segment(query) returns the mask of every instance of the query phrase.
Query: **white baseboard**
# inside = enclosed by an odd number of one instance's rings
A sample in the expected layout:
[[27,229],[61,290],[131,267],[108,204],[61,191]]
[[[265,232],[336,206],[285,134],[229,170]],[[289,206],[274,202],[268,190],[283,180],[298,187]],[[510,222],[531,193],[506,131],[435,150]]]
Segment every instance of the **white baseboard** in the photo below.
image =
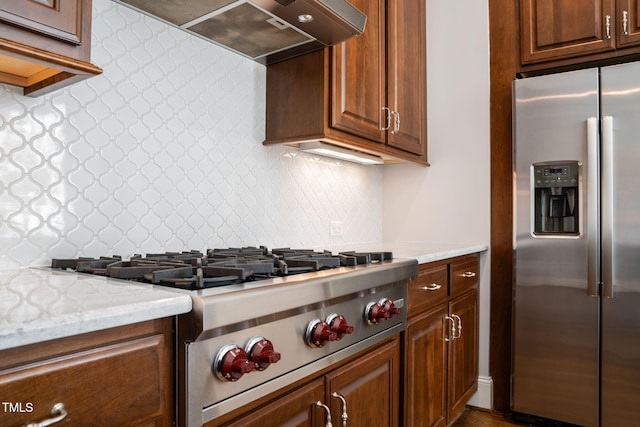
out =
[[481,408],[492,410],[493,408],[493,383],[491,377],[478,376],[478,387],[477,391],[466,404],[476,407]]

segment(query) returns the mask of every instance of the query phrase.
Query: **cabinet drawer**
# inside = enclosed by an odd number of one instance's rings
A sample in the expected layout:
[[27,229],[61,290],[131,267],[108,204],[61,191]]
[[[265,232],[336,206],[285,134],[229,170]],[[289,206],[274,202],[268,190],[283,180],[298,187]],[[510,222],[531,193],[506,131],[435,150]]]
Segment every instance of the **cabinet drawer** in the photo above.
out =
[[479,264],[478,259],[475,255],[474,257],[467,258],[450,264],[451,273],[450,276],[451,283],[450,284],[450,295],[457,295],[477,286],[479,282]]
[[0,371],[0,391],[3,401],[10,402],[23,410],[5,411],[2,415],[2,425],[7,427],[20,426],[28,422],[38,422],[52,417],[51,410],[56,403],[63,403],[67,415],[60,425],[89,426],[137,426],[162,425],[162,417],[165,411],[170,410],[165,389],[168,383],[167,369],[162,366],[165,356],[163,350],[165,345],[163,335],[157,335],[79,352],[39,362]]
[[408,314],[414,314],[442,301],[446,300],[447,296],[448,273],[447,264],[439,266],[425,269],[420,271],[417,277],[409,283],[408,308]]

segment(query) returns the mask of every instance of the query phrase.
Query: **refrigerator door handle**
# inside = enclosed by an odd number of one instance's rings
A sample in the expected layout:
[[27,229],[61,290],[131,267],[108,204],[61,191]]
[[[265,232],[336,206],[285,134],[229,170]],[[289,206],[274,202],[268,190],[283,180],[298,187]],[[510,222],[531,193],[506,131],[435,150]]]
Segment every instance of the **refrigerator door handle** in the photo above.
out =
[[602,120],[602,138],[603,142],[602,153],[602,244],[602,284],[603,282],[602,296],[608,298],[613,298],[613,238],[614,228],[613,224],[614,212],[614,169],[613,165],[614,159],[613,116],[604,116]]
[[587,292],[589,296],[598,296],[598,285],[600,273],[599,251],[600,245],[599,207],[600,203],[599,196],[600,193],[599,188],[600,181],[599,174],[599,159],[598,120],[594,117],[587,118],[587,175],[588,195],[587,200],[588,236],[587,240],[588,252],[588,281]]

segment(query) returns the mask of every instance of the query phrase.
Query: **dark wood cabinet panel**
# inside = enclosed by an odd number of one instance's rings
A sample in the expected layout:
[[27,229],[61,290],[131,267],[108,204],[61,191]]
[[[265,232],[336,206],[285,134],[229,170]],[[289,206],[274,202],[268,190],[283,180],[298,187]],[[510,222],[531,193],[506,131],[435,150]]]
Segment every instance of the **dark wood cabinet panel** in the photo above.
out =
[[392,427],[399,425],[400,357],[399,339],[395,339],[383,345],[377,346],[360,358],[334,371],[327,375],[327,392],[326,401],[331,402],[330,406],[334,425],[341,425],[340,418],[342,411],[342,401],[331,394],[339,393],[346,401],[349,425],[358,426],[367,426],[382,425]]
[[387,134],[387,145],[422,156],[426,156],[427,127],[426,94],[426,25],[425,21],[426,11],[426,2],[418,0],[388,0],[387,33],[394,37],[388,37],[387,48],[387,69],[388,75],[387,104],[392,113],[390,128]]
[[405,388],[405,410],[406,416],[405,423],[406,427],[441,427],[446,425],[447,408],[446,403],[446,348],[444,324],[444,320],[448,313],[448,305],[445,303],[408,321],[408,325],[405,335],[406,346],[405,369],[407,373]]
[[458,332],[459,337],[450,342],[448,365],[448,419],[453,421],[462,411],[466,403],[476,391],[478,372],[478,295],[476,290],[473,290],[451,301],[450,306],[450,315],[459,317],[459,324],[461,328]]
[[619,21],[619,29],[617,33],[617,43],[620,48],[638,46],[640,45],[640,0],[618,0],[616,14]]
[[459,295],[473,288],[477,288],[479,284],[479,266],[477,257],[472,257],[453,262],[450,265],[450,288],[449,295],[454,296]]
[[0,393],[4,401],[31,405],[32,411],[17,412],[5,411],[1,414],[2,425],[9,427],[18,426],[51,418],[51,410],[55,404],[62,403],[68,414],[63,422],[71,425],[94,426],[116,425],[125,426],[173,426],[173,395],[171,319],[164,320],[147,322],[131,328],[143,334],[134,336],[124,328],[97,332],[4,351],[0,353]]
[[354,6],[367,15],[366,29],[362,35],[351,39],[332,48],[331,52],[332,64],[330,79],[332,105],[331,112],[331,127],[381,143],[385,143],[385,134],[382,123],[383,114],[381,108],[385,103],[386,78],[385,57],[385,0],[370,1],[362,0],[350,1]]
[[521,45],[522,63],[526,64],[602,52],[615,49],[615,23],[612,18],[615,10],[614,0],[521,0]]
[[316,406],[315,402],[324,401],[325,392],[324,394],[325,387],[323,379],[319,378],[294,390],[273,402],[225,425],[225,427],[269,427],[290,426],[294,427],[315,426],[319,426],[324,425],[324,411]]
[[523,72],[563,66],[578,65],[584,62],[605,60],[640,53],[640,19],[638,15],[640,0],[520,0],[520,29],[521,63]]
[[45,0],[39,1],[27,0],[2,3],[0,7],[0,20],[19,26],[43,35],[77,45],[81,43],[82,31],[82,19],[83,3],[76,0]]
[[446,263],[433,266],[420,268],[417,277],[410,282],[408,292],[408,317],[420,313],[436,304],[447,300],[449,284],[448,266]]

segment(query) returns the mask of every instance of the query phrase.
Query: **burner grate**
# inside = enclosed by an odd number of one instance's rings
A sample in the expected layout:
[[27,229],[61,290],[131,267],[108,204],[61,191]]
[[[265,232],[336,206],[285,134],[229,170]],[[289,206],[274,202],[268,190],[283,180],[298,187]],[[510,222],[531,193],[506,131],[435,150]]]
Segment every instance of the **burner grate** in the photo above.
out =
[[209,249],[205,252],[194,250],[179,252],[149,253],[145,256],[136,253],[127,261],[116,255],[110,257],[67,259],[52,259],[51,268],[72,269],[82,272],[161,285],[193,290],[261,280],[273,277],[278,277],[317,271],[345,266],[354,266],[392,260],[392,254],[388,252],[362,253],[358,252],[342,252],[336,255],[329,251],[318,251],[303,249],[279,248],[269,250],[264,246],[239,248]]

